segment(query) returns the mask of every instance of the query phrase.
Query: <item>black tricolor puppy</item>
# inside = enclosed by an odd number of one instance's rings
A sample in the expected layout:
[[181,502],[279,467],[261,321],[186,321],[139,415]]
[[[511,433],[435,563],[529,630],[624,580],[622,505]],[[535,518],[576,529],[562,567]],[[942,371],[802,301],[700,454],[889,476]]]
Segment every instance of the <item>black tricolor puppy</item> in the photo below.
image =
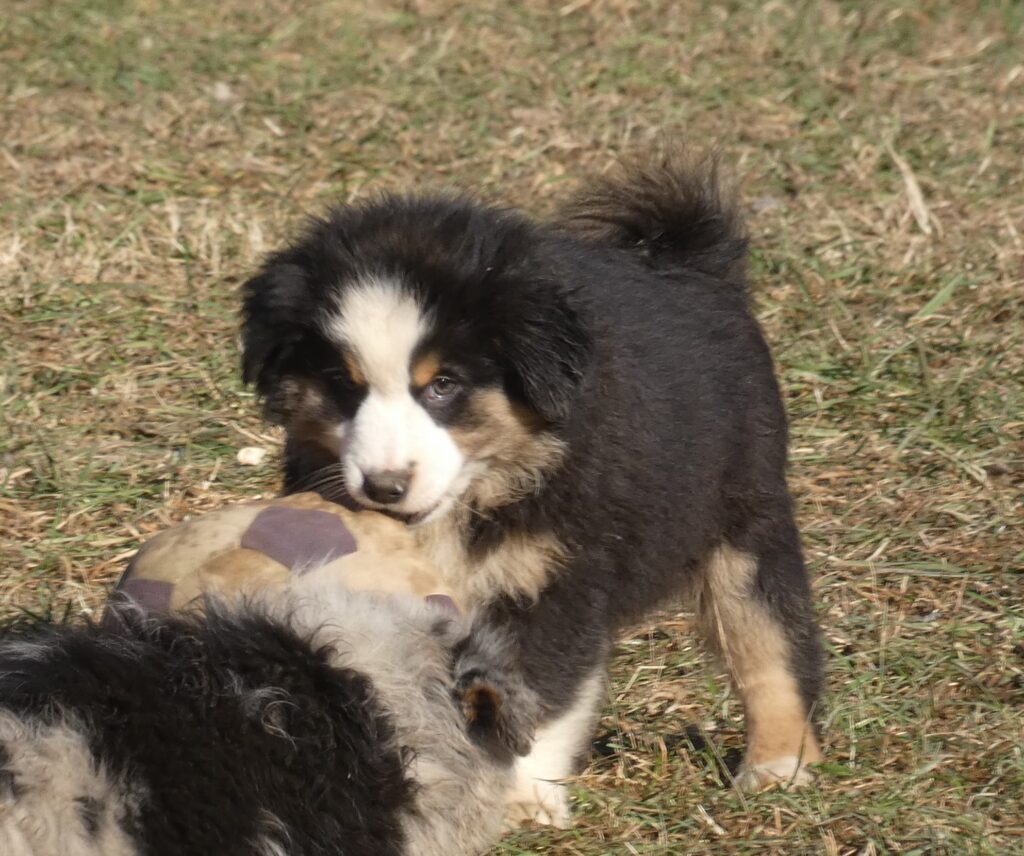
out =
[[738,784],[750,788],[809,779],[805,765],[820,758],[810,718],[821,684],[822,652],[786,478],[787,424],[767,345],[748,305],[745,272],[746,238],[734,204],[719,190],[714,163],[678,155],[587,186],[548,225],[462,198],[389,196],[332,211],[288,248],[271,256],[244,290],[244,375],[261,393],[268,415],[287,427],[285,490],[316,490],[326,497],[386,511],[407,520],[462,601],[487,610],[492,622],[512,629],[528,679],[541,696],[547,714],[533,750],[520,766],[520,800],[537,820],[565,821],[564,798],[554,781],[571,774],[586,749],[603,692],[608,654],[615,631],[669,597],[690,595],[706,637],[720,650],[741,695],[748,721],[748,748]]
[[475,625],[441,605],[411,598],[347,592],[336,586],[233,608],[209,605],[206,616],[147,618],[134,606],[113,607],[112,620],[121,630],[38,626],[0,644],[0,852],[6,856],[164,856],[207,854],[247,856],[446,856],[484,852],[500,835],[505,795],[513,780],[513,754],[528,750],[536,699],[515,675],[506,643],[494,629]]

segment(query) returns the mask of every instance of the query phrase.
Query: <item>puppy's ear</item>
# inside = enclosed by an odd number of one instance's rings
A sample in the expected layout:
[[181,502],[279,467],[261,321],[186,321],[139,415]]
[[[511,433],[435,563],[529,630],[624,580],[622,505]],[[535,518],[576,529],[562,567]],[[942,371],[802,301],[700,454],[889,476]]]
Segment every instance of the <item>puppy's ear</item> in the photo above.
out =
[[514,312],[499,336],[504,358],[512,372],[511,382],[515,391],[547,422],[557,424],[565,421],[571,411],[571,405],[590,365],[593,347],[592,338],[584,322],[569,304],[560,286],[553,283],[538,283],[532,288],[524,290],[519,297],[519,312]]
[[534,735],[536,713],[531,691],[522,683],[504,680],[499,683],[488,681],[485,676],[470,676],[458,689],[461,707],[471,738],[498,757],[510,760],[514,756],[523,756],[529,753]]
[[301,339],[308,323],[310,287],[306,270],[292,261],[278,257],[270,259],[258,274],[243,284],[242,337],[242,356],[243,382],[255,384],[260,395],[267,395],[283,363]]
[[464,684],[460,690],[462,709],[470,737],[487,748],[493,755],[511,760],[513,756],[528,754],[530,745],[534,742],[535,712],[531,710],[527,699],[531,693],[525,685],[505,681],[500,684],[491,683],[481,676],[476,676]]
[[499,760],[510,762],[516,756],[526,755],[530,750],[540,712],[539,698],[524,681],[513,656],[507,639],[496,629],[477,622],[467,637],[457,645],[455,653],[455,696],[465,719],[470,738]]

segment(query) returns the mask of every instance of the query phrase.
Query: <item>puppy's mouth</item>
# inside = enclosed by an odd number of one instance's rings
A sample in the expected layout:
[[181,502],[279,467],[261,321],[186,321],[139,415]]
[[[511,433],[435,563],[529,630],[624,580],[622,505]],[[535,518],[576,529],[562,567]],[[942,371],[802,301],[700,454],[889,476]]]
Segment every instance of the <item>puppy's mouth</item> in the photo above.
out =
[[390,510],[385,507],[372,509],[379,511],[392,518],[400,521],[411,527],[416,526],[423,523],[438,511],[442,504],[440,500],[438,503],[424,510],[413,513],[406,513]]
[[365,498],[353,496],[348,490],[332,494],[331,500],[352,511],[358,512],[365,511],[371,511],[379,513],[401,522],[409,526],[415,526],[424,522],[438,511],[444,503],[443,499],[424,510],[413,513],[408,513],[395,510],[384,505],[377,504]]
[[346,493],[346,501],[341,504],[354,511],[372,511],[391,518],[411,527],[419,525],[435,517],[446,507],[447,503],[444,497],[432,505],[422,510],[414,512],[405,512],[372,501],[362,497],[356,497]]
[[[347,501],[345,504],[357,510],[375,511],[411,527],[419,526],[441,517],[458,501],[458,483],[453,491],[451,487],[435,497],[418,497],[413,511],[407,508],[405,501],[392,504],[378,502],[369,497],[359,488],[347,488],[345,492]],[[425,499],[434,499],[429,504],[421,505]]]

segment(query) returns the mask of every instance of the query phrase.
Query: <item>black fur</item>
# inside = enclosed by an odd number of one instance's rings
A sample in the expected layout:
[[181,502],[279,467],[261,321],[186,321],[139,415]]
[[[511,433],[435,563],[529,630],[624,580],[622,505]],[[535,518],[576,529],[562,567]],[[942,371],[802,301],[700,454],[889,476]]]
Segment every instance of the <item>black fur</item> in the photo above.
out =
[[720,279],[723,285],[745,290],[744,276],[746,264],[747,235],[734,198],[722,190],[716,156],[699,159],[689,152],[671,151],[660,161],[625,165],[620,176],[596,178],[561,211],[560,220],[566,229],[594,241],[622,248],[647,259],[653,269],[676,265],[704,272]]
[[[630,170],[620,179],[599,181],[568,205],[563,216],[548,226],[461,199],[391,197],[339,210],[314,224],[293,247],[270,258],[261,275],[246,285],[244,312],[245,371],[276,416],[275,397],[288,377],[320,378],[323,342],[315,326],[338,292],[364,274],[397,277],[435,313],[438,340],[449,354],[477,368],[476,384],[498,386],[511,398],[533,409],[569,450],[562,464],[528,496],[474,516],[465,547],[477,556],[499,549],[511,534],[550,533],[567,548],[569,558],[535,603],[500,596],[489,605],[490,617],[518,638],[521,664],[551,713],[570,703],[581,678],[605,661],[615,630],[672,596],[701,589],[700,565],[722,543],[749,553],[757,562],[754,596],[789,637],[792,672],[809,711],[818,697],[821,679],[821,650],[786,479],[787,428],[770,352],[749,307],[743,263],[747,242],[734,204],[719,190],[713,161],[697,162],[684,157]],[[287,449],[286,490],[300,489],[331,457],[290,433]],[[339,401],[336,416],[352,415]]]
[[[592,351],[590,336],[570,298],[559,287],[555,271],[538,270],[531,253],[537,237],[533,226],[514,213],[483,209],[467,199],[384,197],[372,205],[337,209],[324,221],[315,221],[303,242],[270,258],[261,274],[245,285],[243,378],[256,385],[272,416],[281,417],[279,396],[282,377],[302,377],[316,381],[345,417],[359,404],[345,385],[331,381],[340,370],[340,357],[322,337],[319,325],[332,300],[339,282],[363,274],[401,276],[412,269],[416,275],[406,280],[407,287],[430,304],[445,351],[472,356],[467,379],[479,386],[501,381],[551,423],[565,420],[572,395],[581,381]],[[436,342],[424,341],[425,351]]]
[[[401,854],[402,838],[397,813],[413,799],[401,756],[387,747],[394,733],[387,717],[376,705],[371,682],[360,673],[331,667],[324,656],[287,628],[258,615],[214,612],[205,623],[175,618],[145,619],[128,610],[121,613],[125,634],[115,635],[94,626],[40,628],[33,641],[46,646],[45,661],[19,656],[16,644],[0,658],[0,707],[23,717],[63,717],[70,713],[85,724],[94,756],[112,772],[142,781],[146,794],[131,825],[141,853],[171,856],[187,853],[250,854],[262,812],[270,812],[284,822],[296,854],[332,854],[332,843],[346,842],[346,853]],[[268,729],[248,711],[235,682],[246,688],[275,687],[288,694],[290,703],[274,706],[275,728]]]
[[12,801],[18,798],[21,792],[22,787],[18,780],[17,774],[10,768],[10,753],[6,746],[0,743],[0,800],[7,801]]

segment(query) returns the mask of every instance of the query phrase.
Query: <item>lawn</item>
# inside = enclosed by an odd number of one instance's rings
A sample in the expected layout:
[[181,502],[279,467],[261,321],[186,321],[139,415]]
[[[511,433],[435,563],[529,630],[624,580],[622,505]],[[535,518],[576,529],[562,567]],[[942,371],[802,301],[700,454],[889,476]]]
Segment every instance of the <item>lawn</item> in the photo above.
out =
[[[667,611],[622,638],[592,764],[574,786],[575,827],[568,831],[526,830],[503,841],[500,854],[943,854],[1024,852],[1024,31],[1024,2],[832,2],[652,0],[326,2],[5,0],[0,29],[0,592],[3,615],[93,616],[139,540],[190,513],[276,492],[279,440],[238,378],[237,288],[261,257],[324,206],[388,188],[458,187],[544,215],[582,174],[608,168],[617,156],[679,139],[720,146],[750,219],[756,306],[776,353],[792,424],[792,480],[830,657],[828,699],[821,713],[828,759],[816,788],[743,797],[728,788],[728,768],[743,742],[739,702],[693,640],[685,613]],[[242,466],[235,456],[246,445],[271,449],[262,466]]]

